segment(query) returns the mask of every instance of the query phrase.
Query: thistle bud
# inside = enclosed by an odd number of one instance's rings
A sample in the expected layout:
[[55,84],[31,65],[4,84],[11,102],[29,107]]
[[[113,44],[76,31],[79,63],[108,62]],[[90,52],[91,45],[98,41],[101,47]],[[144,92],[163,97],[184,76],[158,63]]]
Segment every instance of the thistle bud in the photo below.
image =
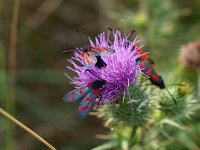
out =
[[180,60],[181,64],[182,64],[186,67],[191,68],[195,70],[200,70],[200,40],[198,41],[194,41],[187,44],[186,46],[182,47],[180,54]]

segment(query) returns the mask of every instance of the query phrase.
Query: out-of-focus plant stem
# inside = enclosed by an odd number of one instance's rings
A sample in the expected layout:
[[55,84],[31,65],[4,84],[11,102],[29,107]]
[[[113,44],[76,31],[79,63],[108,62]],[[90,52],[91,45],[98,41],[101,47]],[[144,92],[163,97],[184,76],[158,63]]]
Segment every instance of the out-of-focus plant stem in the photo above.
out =
[[[1,37],[0,38],[0,63],[1,61],[0,66],[0,105],[4,106],[6,105],[6,101],[7,85],[7,77],[6,68],[5,47],[3,40],[3,36]],[[4,31],[3,24],[3,3],[4,2],[0,1],[0,33],[2,36]],[[3,124],[5,124],[5,120],[1,120],[0,122],[1,126]],[[2,143],[2,147],[5,147],[5,143]],[[5,129],[5,127],[2,128]]]
[[[19,12],[20,4],[20,0],[14,0],[13,3],[12,19],[11,23],[10,40],[10,45],[8,57],[8,83],[7,102],[7,109],[10,114],[14,114],[15,112],[15,86],[16,68],[16,58],[17,40],[17,31]],[[10,150],[15,149],[15,129],[14,125],[10,122],[7,122],[7,140],[6,138],[7,144],[6,142],[7,150]]]
[[136,141],[135,135],[136,137],[136,133],[137,129],[138,128],[132,127],[132,131],[130,135],[129,146],[130,150],[135,143]]
[[198,92],[197,90],[198,94],[198,99],[200,102],[200,71],[198,74]]
[[[6,65],[5,50],[5,46],[3,41],[3,37],[1,37],[0,40],[0,63],[1,61],[0,66],[0,103],[1,105],[5,105],[6,93],[7,89],[7,85],[6,80],[7,82],[6,73]],[[0,34],[4,35],[3,34],[3,30],[4,32],[3,26],[3,22],[2,24],[3,20],[2,18],[3,14],[2,12],[3,10],[3,3],[4,2],[0,1],[0,19],[1,17],[0,24]]]

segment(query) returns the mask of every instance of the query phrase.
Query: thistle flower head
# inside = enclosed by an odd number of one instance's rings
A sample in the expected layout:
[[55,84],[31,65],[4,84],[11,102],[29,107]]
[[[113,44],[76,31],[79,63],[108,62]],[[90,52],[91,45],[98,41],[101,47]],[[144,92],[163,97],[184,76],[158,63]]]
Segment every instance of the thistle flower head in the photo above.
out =
[[114,49],[115,53],[107,57],[102,57],[103,61],[108,65],[104,68],[100,69],[94,66],[90,69],[96,76],[88,72],[85,72],[86,69],[88,69],[84,64],[82,53],[83,53],[82,48],[77,48],[74,55],[69,61],[74,67],[66,67],[78,74],[78,77],[70,78],[67,74],[65,75],[71,79],[73,84],[77,87],[81,87],[86,85],[87,83],[92,82],[100,78],[107,81],[107,82],[102,89],[100,105],[116,102],[117,96],[122,92],[126,92],[130,86],[135,84],[137,77],[138,73],[140,70],[140,65],[135,61],[140,55],[134,50],[131,48],[138,42],[136,37],[133,41],[128,41],[129,33],[127,36],[126,34],[122,35],[120,31],[113,31],[112,33],[113,37],[113,41],[110,40],[110,31],[106,36],[104,32],[99,34],[93,42],[89,37],[90,46],[92,47],[107,48]]
[[187,67],[191,68],[195,70],[200,70],[200,41],[195,41],[188,43],[186,46],[182,47],[180,54],[180,60],[183,65]]
[[107,127],[117,126],[117,127],[121,126],[123,127],[129,125],[127,126],[135,127],[139,127],[145,124],[151,118],[150,115],[151,115],[154,108],[155,108],[151,102],[151,98],[148,90],[150,90],[142,84],[141,83],[137,83],[135,87],[129,88],[131,97],[132,97],[131,101],[126,97],[125,101],[113,106],[109,105],[102,107],[98,116],[99,118],[103,118],[105,121],[104,125]]

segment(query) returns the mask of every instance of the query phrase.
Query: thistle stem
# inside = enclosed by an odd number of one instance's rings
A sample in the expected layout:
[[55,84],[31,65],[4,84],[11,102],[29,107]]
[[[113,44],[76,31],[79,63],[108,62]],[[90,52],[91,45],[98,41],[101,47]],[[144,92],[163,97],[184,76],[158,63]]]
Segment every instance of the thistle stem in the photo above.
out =
[[131,150],[131,148],[134,144],[135,143],[135,139],[137,128],[133,127],[132,126],[132,131],[130,135],[129,143],[129,147]]
[[20,127],[26,131],[38,140],[44,144],[51,150],[56,150],[56,148],[55,148],[40,136],[37,134],[32,130],[18,120],[8,113],[3,109],[0,107],[0,113],[7,118],[13,122]]

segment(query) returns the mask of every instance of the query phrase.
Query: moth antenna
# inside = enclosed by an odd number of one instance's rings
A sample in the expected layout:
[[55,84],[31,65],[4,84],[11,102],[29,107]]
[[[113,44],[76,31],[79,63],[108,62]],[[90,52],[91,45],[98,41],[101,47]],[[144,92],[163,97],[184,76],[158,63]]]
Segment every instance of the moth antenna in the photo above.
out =
[[75,29],[76,32],[81,41],[83,47],[85,47],[85,45],[81,34],[78,29]]
[[60,54],[63,54],[69,52],[76,51],[74,50],[64,50],[60,52],[62,53]]
[[133,29],[127,38],[128,39],[132,34],[136,32],[137,31]]
[[113,29],[111,27],[107,26],[108,30],[110,30],[112,33]]
[[[99,77],[95,74],[89,69],[87,69],[86,68],[85,73],[88,71],[93,75],[101,80],[103,80],[103,79]],[[106,83],[111,84],[109,85],[116,86],[119,90],[119,86],[116,85],[108,82],[106,80]]]
[[176,100],[167,88],[166,89],[166,90],[171,97],[176,107],[177,107],[177,103]]

